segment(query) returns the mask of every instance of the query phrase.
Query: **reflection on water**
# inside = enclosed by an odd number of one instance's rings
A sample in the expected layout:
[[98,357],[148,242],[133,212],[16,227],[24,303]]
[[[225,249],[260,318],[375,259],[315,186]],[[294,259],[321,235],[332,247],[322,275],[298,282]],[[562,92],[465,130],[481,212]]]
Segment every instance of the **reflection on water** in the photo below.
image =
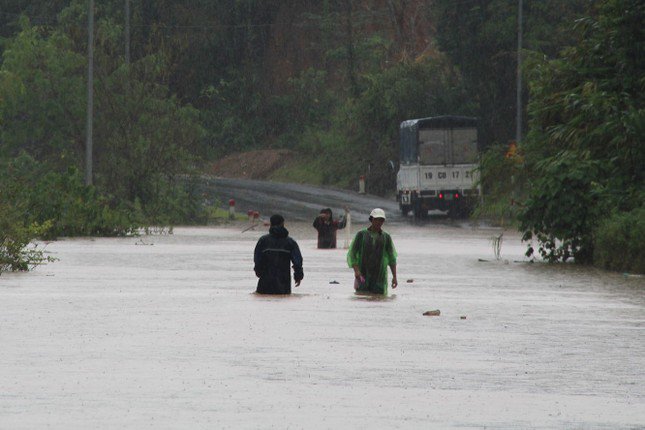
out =
[[351,299],[354,300],[368,301],[373,302],[377,302],[392,301],[396,299],[396,294],[386,295],[374,293],[366,292],[355,292]]
[[315,294],[305,293],[280,294],[261,294],[254,291],[251,293],[254,297],[263,299],[274,300],[280,300],[295,299],[302,298],[308,296],[315,296]]
[[[264,300],[273,301],[295,299],[302,299],[302,298],[319,296],[319,294],[307,293],[277,294],[260,294],[254,291],[250,293],[254,298]],[[398,295],[394,294],[386,295],[367,292],[354,292],[354,295],[349,298],[353,300],[375,302],[383,302],[394,301]]]

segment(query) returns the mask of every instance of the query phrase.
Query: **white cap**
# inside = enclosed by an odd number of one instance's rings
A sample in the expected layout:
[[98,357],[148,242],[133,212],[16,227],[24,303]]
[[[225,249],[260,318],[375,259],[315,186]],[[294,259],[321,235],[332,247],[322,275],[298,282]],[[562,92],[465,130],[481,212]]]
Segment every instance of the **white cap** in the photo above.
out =
[[381,218],[385,219],[386,218],[384,210],[380,208],[376,208],[372,210],[370,214],[370,217],[375,218]]

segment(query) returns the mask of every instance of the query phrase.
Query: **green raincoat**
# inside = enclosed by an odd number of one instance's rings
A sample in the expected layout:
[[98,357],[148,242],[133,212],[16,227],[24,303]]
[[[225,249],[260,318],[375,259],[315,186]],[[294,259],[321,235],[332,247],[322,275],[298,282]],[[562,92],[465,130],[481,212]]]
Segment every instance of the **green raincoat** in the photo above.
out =
[[358,266],[365,279],[365,283],[358,286],[357,291],[362,292],[369,292],[383,294],[387,294],[388,284],[388,266],[396,264],[397,253],[390,235],[383,230],[379,233],[373,232],[366,228],[357,233],[350,246],[347,256],[347,260],[349,267]]

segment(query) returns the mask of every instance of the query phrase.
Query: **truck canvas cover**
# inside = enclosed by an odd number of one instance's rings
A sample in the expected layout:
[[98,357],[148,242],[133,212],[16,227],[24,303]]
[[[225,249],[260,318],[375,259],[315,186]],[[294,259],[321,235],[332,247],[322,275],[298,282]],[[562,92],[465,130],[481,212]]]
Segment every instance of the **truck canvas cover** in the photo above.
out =
[[[413,164],[421,161],[421,164],[432,164],[430,165],[472,163],[476,157],[477,147],[476,141],[477,137],[477,118],[458,116],[438,116],[433,117],[409,120],[402,122],[400,126],[400,164]],[[451,138],[455,143],[454,152],[448,153],[443,149],[446,139],[446,129],[453,133]]]

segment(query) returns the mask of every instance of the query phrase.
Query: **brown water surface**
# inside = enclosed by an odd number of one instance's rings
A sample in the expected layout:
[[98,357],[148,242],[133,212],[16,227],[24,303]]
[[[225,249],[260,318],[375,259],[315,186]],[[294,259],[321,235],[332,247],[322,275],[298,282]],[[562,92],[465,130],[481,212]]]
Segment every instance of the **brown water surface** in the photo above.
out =
[[[355,296],[352,271],[345,266],[345,250],[315,250],[315,233],[308,222],[286,224],[299,243],[305,260],[305,279],[291,296],[272,297],[256,295],[251,251],[264,228],[241,232],[245,224],[219,228],[176,228],[173,235],[102,239],[68,239],[50,243],[46,249],[60,260],[30,272],[0,276],[0,429],[58,428],[401,428],[606,429],[645,428],[645,281],[640,277],[609,273],[573,265],[552,266],[526,262],[518,236],[505,232],[500,261],[494,258],[490,239],[498,230],[440,223],[417,226],[404,223],[386,224],[399,253],[399,287],[387,297]],[[441,316],[423,316],[425,311],[439,309]]]

